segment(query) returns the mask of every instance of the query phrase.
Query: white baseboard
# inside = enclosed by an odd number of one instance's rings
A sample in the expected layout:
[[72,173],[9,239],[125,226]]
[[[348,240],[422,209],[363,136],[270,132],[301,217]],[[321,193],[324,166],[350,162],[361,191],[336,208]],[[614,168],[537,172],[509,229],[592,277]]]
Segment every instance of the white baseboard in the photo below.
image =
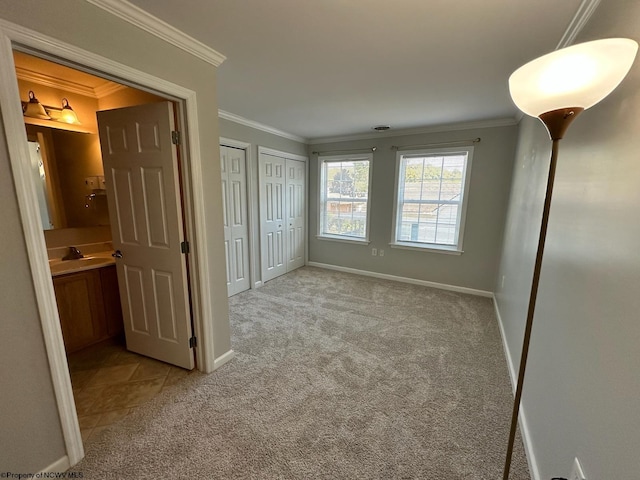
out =
[[[519,424],[530,473],[532,480],[541,480],[528,425],[523,405],[521,404],[519,412]],[[518,372],[516,371],[506,337],[502,320],[497,301],[495,295],[493,295],[493,302],[502,340],[503,347],[511,381],[512,389],[514,396],[517,385],[517,380]]]
[[492,292],[452,285],[398,276],[339,266],[315,262],[308,262],[307,265],[310,266],[366,276],[424,286],[445,290],[485,297],[492,298],[493,294]]
[[34,478],[47,478],[46,473],[57,473],[64,472],[71,467],[68,456],[64,456],[47,467],[37,474]]
[[259,288],[263,286],[263,282],[262,281],[258,281],[254,283],[254,287],[252,288]]
[[219,368],[234,358],[235,354],[234,350],[229,350],[229,351],[222,355],[218,357],[214,360],[214,370],[218,369]]

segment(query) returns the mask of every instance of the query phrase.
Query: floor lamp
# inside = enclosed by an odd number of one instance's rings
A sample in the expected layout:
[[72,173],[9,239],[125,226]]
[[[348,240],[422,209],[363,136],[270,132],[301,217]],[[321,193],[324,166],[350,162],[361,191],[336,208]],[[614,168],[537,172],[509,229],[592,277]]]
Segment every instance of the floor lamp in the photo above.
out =
[[613,38],[582,43],[547,54],[524,65],[514,72],[509,79],[510,94],[516,106],[526,114],[540,119],[546,127],[553,144],[544,205],[529,302],[516,390],[511,422],[511,426],[503,479],[508,480],[517,426],[525,372],[537,295],[557,160],[559,143],[571,122],[582,112],[608,96],[622,81],[630,69],[639,46],[631,39]]

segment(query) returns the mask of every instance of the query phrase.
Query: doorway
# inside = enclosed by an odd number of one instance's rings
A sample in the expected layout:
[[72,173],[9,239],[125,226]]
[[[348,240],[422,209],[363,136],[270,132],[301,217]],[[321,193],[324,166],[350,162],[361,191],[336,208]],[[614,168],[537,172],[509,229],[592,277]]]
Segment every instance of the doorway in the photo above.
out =
[[[127,351],[123,335],[123,317],[119,291],[131,295],[123,285],[123,275],[117,275],[112,256],[114,237],[121,237],[121,218],[114,224],[107,200],[107,189],[112,179],[106,178],[95,116],[99,110],[110,110],[109,115],[134,105],[167,104],[165,97],[113,82],[24,52],[14,51],[13,56],[21,99],[28,98],[23,107],[34,182],[57,303],[60,322],[82,437],[87,439],[185,375],[186,371]],[[73,118],[69,123],[61,121],[60,116],[65,110],[51,106],[57,98],[63,97],[63,104],[74,107]],[[60,261],[72,246],[81,258],[69,261]],[[122,204],[111,199],[110,203],[121,210]],[[183,182],[176,173],[176,185],[179,189]],[[179,238],[185,237],[181,219]],[[35,105],[40,108],[34,112],[29,109]],[[187,291],[186,274],[183,287]],[[181,199],[185,195],[181,192],[176,197]],[[188,350],[192,359],[194,350]],[[176,119],[171,111],[171,121]],[[145,185],[153,189],[153,183]],[[158,215],[146,215],[152,219]],[[193,359],[185,365],[193,365]]]
[[[213,234],[206,226],[206,179],[211,172],[204,169],[204,159],[201,153],[201,116],[197,112],[197,96],[196,91],[75,46],[8,22],[2,22],[0,29],[0,62],[8,68],[0,69],[0,111],[2,115],[11,169],[29,264],[48,363],[67,455],[58,462],[58,468],[77,464],[84,455],[58,319],[57,308],[51,281],[51,273],[47,263],[47,254],[39,216],[35,191],[29,180],[28,166],[24,161],[29,155],[25,133],[23,113],[16,102],[19,92],[13,67],[13,49],[18,50],[44,58],[129,85],[135,85],[145,91],[157,92],[170,98],[178,107],[178,120],[184,139],[180,147],[183,170],[187,235],[193,240],[188,260],[190,271],[190,283],[194,297],[193,309],[195,330],[199,340],[196,352],[198,369],[207,373],[215,370],[233,358],[234,353],[225,342],[225,332],[221,331],[221,341],[214,345],[214,336],[225,323],[224,312],[213,305],[217,295],[211,286],[218,284],[212,266],[220,256],[218,251],[210,254],[207,250]],[[217,359],[214,351],[217,345]]]

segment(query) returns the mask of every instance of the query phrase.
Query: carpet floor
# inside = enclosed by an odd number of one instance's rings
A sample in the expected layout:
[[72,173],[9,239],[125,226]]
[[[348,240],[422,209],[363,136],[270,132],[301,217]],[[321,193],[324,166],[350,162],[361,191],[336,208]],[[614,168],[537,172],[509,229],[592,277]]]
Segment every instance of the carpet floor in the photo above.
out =
[[[328,479],[393,479],[468,480],[500,479],[508,437],[512,395],[497,322],[491,299],[308,267],[270,281],[260,289],[244,292],[229,299],[233,347],[237,358],[210,375],[195,373],[100,434],[86,446],[86,457],[72,469],[87,478]],[[521,440],[518,436],[511,475],[513,480],[530,479]]]

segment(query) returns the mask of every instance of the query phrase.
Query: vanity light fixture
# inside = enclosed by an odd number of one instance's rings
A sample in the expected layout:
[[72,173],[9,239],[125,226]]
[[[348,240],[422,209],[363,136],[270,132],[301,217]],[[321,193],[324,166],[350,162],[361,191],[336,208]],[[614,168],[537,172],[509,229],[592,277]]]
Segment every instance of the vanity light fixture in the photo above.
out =
[[42,119],[46,120],[50,120],[51,118],[47,113],[45,109],[41,103],[37,99],[34,92],[31,90],[28,92],[29,100],[23,107],[23,112],[24,116]]
[[552,149],[546,191],[526,321],[516,390],[512,414],[510,435],[503,475],[503,480],[508,480],[522,394],[523,385],[544,250],[559,144],[571,122],[581,113],[604,99],[620,84],[631,68],[639,46],[633,39],[613,38],[582,43],[552,52],[528,63],[516,70],[509,79],[510,94],[517,107],[526,114],[540,119],[547,128],[552,144]]
[[77,115],[74,110],[70,106],[67,98],[62,98],[62,109],[60,113],[60,116],[58,120],[66,123],[71,124],[80,125]]

